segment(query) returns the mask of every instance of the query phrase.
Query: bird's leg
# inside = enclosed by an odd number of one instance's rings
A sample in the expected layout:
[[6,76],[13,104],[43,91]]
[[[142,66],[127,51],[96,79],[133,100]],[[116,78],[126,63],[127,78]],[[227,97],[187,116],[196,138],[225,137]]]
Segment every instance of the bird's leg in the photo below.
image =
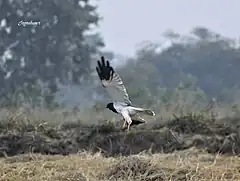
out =
[[132,121],[129,120],[128,123],[128,128],[127,128],[129,132]]
[[124,123],[123,124],[122,129],[124,130],[126,128],[126,124],[128,124],[127,128],[129,132],[130,128],[132,122],[127,121],[123,118]]
[[128,124],[128,128],[127,128],[129,132],[130,128],[130,124]]
[[123,111],[121,112],[122,114],[123,119],[124,117],[125,122],[129,123],[128,124],[127,128],[129,131],[132,121],[132,120],[130,116],[128,111]]
[[123,117],[122,119],[124,122],[122,126],[122,129],[125,129],[126,125],[126,121]]
[[124,122],[122,126],[122,129],[124,129],[126,125],[126,121],[124,120],[123,119]]

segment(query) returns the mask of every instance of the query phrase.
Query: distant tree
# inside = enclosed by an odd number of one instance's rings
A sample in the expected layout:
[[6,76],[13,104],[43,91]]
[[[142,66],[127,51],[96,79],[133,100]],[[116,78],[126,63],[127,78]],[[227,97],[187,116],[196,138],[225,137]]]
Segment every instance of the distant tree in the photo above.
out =
[[[165,41],[169,41],[171,42],[168,47],[161,47],[166,42],[158,43],[144,42],[143,46],[136,52],[136,57],[134,61],[132,61],[122,68],[124,79],[130,88],[129,92],[140,91],[136,89],[141,87],[145,89],[144,94],[141,89],[141,94],[134,94],[143,102],[143,95],[147,95],[151,94],[152,98],[147,98],[155,100],[159,99],[165,102],[174,101],[178,99],[184,99],[185,102],[200,103],[212,97],[221,97],[221,101],[229,103],[240,96],[239,92],[240,88],[240,62],[240,49],[237,43],[237,40],[225,37],[206,28],[202,27],[196,27],[191,31],[189,35],[181,35],[171,30],[164,34]],[[180,85],[184,87],[183,91],[179,88]],[[162,88],[167,88],[161,93],[160,94]]]
[[[66,84],[71,83],[78,84],[85,79],[91,71],[91,59],[94,54],[98,52],[98,48],[104,46],[99,34],[90,32],[98,23],[100,18],[96,11],[96,7],[90,4],[88,0],[37,0],[39,1],[31,0],[24,1],[22,0],[7,0],[5,1],[0,1],[0,20],[1,24],[0,31],[0,56],[2,54],[0,68],[0,81],[1,85],[0,90],[1,101],[8,105],[12,99],[13,95],[22,94],[25,99],[27,98],[33,102],[39,102],[39,98],[43,95],[44,101],[49,106],[54,100],[54,96],[58,89],[58,83]],[[34,21],[41,23],[37,25],[17,26],[20,21]],[[8,48],[12,43],[17,45]],[[6,55],[7,50],[9,54]]]

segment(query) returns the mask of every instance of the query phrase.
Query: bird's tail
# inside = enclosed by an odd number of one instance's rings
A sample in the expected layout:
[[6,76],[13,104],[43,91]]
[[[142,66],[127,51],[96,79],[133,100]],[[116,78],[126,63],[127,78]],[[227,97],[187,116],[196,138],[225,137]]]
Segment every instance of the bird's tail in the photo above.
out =
[[139,108],[133,107],[131,108],[140,113],[146,114],[144,115],[155,116],[155,114],[152,110],[143,108]]
[[155,114],[152,110],[148,109],[145,109],[143,112],[148,115],[153,116],[155,116]]

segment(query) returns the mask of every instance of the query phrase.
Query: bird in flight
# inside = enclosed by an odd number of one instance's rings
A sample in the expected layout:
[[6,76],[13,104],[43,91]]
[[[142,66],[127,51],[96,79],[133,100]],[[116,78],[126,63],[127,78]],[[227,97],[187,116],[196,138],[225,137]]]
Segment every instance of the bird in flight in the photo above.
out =
[[113,68],[110,64],[108,60],[106,61],[104,57],[105,56],[101,56],[101,62],[99,59],[97,62],[98,66],[97,64],[96,70],[100,79],[102,85],[106,90],[110,96],[112,98],[113,102],[108,103],[106,107],[107,108],[113,112],[120,115],[124,121],[122,129],[126,129],[126,123],[128,131],[132,125],[135,124],[139,124],[147,122],[140,116],[140,114],[152,116],[155,116],[155,114],[152,110],[143,108],[135,107],[132,104],[129,98],[128,94],[121,78],[119,75]]

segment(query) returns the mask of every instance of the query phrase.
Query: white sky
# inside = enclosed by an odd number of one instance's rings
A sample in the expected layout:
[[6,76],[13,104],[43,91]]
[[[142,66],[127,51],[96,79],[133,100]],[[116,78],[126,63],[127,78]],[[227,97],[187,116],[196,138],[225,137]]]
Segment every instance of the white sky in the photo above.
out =
[[239,37],[240,31],[240,0],[162,0],[150,0],[146,1],[142,0],[100,0],[95,3],[99,6],[98,11],[104,19],[100,24],[100,31],[106,43],[106,49],[114,51],[115,53],[119,53],[131,56],[135,54],[136,44],[141,42],[144,40],[151,40],[155,41],[160,40],[161,34],[168,29],[172,29],[177,32],[186,34],[195,26],[204,26],[223,35],[231,37]]

